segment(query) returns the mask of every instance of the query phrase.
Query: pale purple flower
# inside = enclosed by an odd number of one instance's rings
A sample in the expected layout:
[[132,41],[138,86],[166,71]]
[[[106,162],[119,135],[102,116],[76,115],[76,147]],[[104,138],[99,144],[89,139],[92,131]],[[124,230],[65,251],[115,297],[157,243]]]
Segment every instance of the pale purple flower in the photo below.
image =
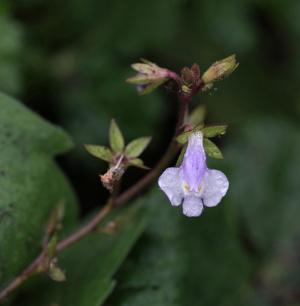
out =
[[183,205],[183,214],[190,217],[195,217],[201,215],[204,207],[212,207],[218,204],[226,193],[229,187],[229,183],[225,175],[220,171],[212,169],[208,169],[206,163],[206,157],[203,145],[203,134],[200,132],[196,132],[189,137],[188,144],[182,163],[180,167],[172,167],[168,168],[163,172],[158,181],[159,186],[165,193],[173,206]]

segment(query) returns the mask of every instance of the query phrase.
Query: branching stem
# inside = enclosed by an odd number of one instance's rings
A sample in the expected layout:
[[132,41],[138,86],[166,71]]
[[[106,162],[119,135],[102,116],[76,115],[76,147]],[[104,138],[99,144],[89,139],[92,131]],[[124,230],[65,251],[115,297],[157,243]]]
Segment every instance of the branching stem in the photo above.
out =
[[[117,196],[113,194],[108,201],[106,205],[102,207],[98,213],[86,224],[81,227],[57,244],[57,253],[60,252],[96,229],[98,225],[108,214],[113,208],[124,204],[137,195],[158,177],[163,169],[167,167],[174,157],[180,148],[179,144],[175,141],[175,137],[180,133],[185,122],[188,111],[188,106],[190,98],[192,97],[179,94],[179,109],[177,123],[175,130],[174,138],[171,141],[165,153],[153,169],[134,185],[120,195]],[[5,287],[0,292],[0,301],[1,301],[28,279],[28,278],[37,273],[45,272],[43,267],[43,263],[47,254],[46,249],[43,249],[39,255],[16,277]]]

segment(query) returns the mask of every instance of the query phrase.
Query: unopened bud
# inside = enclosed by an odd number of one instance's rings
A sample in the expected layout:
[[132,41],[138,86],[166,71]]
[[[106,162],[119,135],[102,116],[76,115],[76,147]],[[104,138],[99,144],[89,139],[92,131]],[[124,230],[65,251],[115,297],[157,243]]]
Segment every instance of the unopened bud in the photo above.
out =
[[199,88],[201,83],[200,76],[200,70],[198,65],[197,64],[193,64],[191,68],[185,67],[181,70],[181,90],[183,94],[189,95],[192,91],[197,92]]
[[202,77],[202,81],[206,84],[210,84],[214,82],[222,79],[230,75],[238,66],[235,55],[232,55],[222,60],[216,62],[210,66],[208,70],[204,73]]
[[135,76],[127,79],[127,82],[137,85],[138,90],[139,94],[143,95],[152,92],[155,88],[159,86],[168,80],[171,76],[172,72],[167,69],[159,67],[158,65],[149,61],[142,59],[142,63],[136,63],[132,65],[132,68],[138,72]]

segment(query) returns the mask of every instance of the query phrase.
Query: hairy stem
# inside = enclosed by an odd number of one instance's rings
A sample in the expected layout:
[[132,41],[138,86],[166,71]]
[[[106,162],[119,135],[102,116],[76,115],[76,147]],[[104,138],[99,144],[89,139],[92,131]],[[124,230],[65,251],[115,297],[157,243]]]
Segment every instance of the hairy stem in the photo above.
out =
[[[188,110],[188,104],[191,97],[183,96],[179,95],[179,108],[177,124],[175,130],[174,138],[171,141],[165,153],[153,169],[134,185],[120,195],[112,194],[106,205],[102,207],[98,213],[86,224],[81,227],[57,244],[57,253],[61,252],[62,250],[84,237],[95,229],[97,226],[107,215],[114,207],[122,205],[132,198],[137,195],[150,184],[153,180],[157,178],[161,172],[172,160],[174,158],[180,147],[175,140],[175,137],[181,132]],[[4,288],[0,292],[0,301],[2,300],[34,274],[43,272],[42,265],[47,254],[44,248],[41,253],[32,261],[30,265],[26,268]]]

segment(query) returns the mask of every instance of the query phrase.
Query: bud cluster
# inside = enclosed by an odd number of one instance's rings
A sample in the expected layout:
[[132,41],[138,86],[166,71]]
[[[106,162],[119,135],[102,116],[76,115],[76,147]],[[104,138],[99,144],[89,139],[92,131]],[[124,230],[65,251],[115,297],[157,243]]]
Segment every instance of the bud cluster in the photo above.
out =
[[209,67],[201,77],[200,72],[199,64],[194,63],[191,68],[185,67],[181,70],[180,76],[168,69],[160,67],[154,63],[144,59],[139,63],[132,64],[132,68],[138,72],[135,76],[128,78],[126,81],[137,86],[137,91],[142,95],[148,94],[155,90],[155,89],[169,80],[175,81],[177,85],[179,94],[186,96],[191,97],[197,94],[199,90],[205,91],[211,89],[213,86],[214,82],[221,80],[231,74],[238,66],[235,55],[231,55],[231,56],[216,62]]
[[[159,186],[169,199],[172,205],[177,206],[182,204],[184,215],[191,217],[199,216],[205,207],[211,207],[217,205],[226,194],[229,184],[227,177],[220,171],[208,168],[206,162],[206,156],[218,159],[224,158],[221,151],[210,139],[225,134],[227,125],[204,126],[205,108],[201,106],[197,107],[188,117],[186,113],[189,101],[200,91],[204,91],[212,88],[214,83],[230,75],[238,65],[234,54],[224,59],[213,63],[201,76],[199,65],[195,63],[190,68],[184,67],[181,71],[180,75],[168,69],[160,67],[154,63],[144,59],[139,63],[132,64],[132,68],[137,72],[135,76],[128,78],[127,82],[136,85],[140,95],[148,94],[167,81],[174,81],[179,99],[185,110],[179,118],[181,118],[177,126],[176,140],[182,147],[176,166],[168,168],[161,175],[158,182]],[[121,178],[128,167],[133,166],[144,169],[148,169],[139,157],[148,145],[151,139],[150,137],[143,137],[136,139],[125,145],[124,137],[116,122],[112,119],[109,131],[109,147],[94,145],[84,145],[88,152],[94,156],[108,162],[109,166],[107,172],[99,176],[104,187],[112,193],[120,183]]]

